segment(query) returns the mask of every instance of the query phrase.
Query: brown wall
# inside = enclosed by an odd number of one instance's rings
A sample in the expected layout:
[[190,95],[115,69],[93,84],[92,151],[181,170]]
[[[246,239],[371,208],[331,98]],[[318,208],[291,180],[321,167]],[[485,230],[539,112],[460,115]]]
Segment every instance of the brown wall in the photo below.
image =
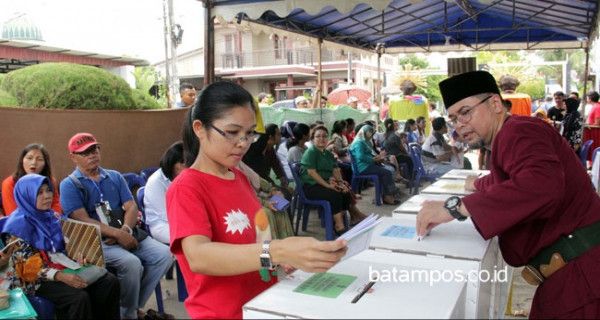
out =
[[77,132],[91,132],[102,145],[102,167],[114,169],[123,172],[137,172],[141,169],[152,166],[158,166],[161,155],[174,141],[181,140],[181,128],[187,109],[139,111],[54,110],[11,108],[0,108],[0,177],[4,178],[14,172],[19,154],[27,144],[35,142],[44,144],[50,154],[53,174],[59,181],[73,171],[74,165],[68,156],[67,143],[70,137]]

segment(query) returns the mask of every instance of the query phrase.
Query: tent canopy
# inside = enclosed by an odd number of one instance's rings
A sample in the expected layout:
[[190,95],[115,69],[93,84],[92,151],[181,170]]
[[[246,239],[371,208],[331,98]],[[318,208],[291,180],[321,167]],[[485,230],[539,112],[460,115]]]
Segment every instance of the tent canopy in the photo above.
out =
[[387,53],[473,50],[497,50],[563,48],[585,48],[596,31],[599,1],[592,0],[369,0],[203,0],[213,3],[212,16],[241,24],[247,21],[264,26],[280,29],[352,47],[374,51],[378,44],[383,44]]

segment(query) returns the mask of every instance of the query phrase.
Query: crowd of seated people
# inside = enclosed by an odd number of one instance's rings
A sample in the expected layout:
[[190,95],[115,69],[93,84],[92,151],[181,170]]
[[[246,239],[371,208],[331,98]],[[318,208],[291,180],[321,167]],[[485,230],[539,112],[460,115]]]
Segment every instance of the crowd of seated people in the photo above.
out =
[[[195,159],[185,158],[183,142],[176,142],[167,149],[160,160],[160,167],[147,179],[143,201],[146,221],[151,236],[143,235],[137,226],[138,208],[120,172],[100,167],[100,145],[92,134],[81,133],[72,137],[68,144],[69,155],[76,169],[60,183],[61,195],[56,180],[52,175],[48,151],[40,144],[29,144],[19,155],[16,173],[4,179],[2,186],[2,202],[7,215],[16,214],[13,220],[27,216],[35,216],[36,225],[27,227],[23,222],[7,224],[3,231],[7,241],[18,243],[3,257],[7,266],[13,266],[30,258],[52,253],[41,265],[40,277],[26,280],[14,273],[11,283],[33,294],[46,297],[55,304],[58,318],[138,318],[144,316],[143,307],[157,284],[172,264],[172,255],[167,246],[171,239],[167,210],[166,195],[172,183]],[[356,123],[352,118],[334,122],[331,136],[323,122],[309,124],[285,121],[280,128],[274,124],[266,124],[264,133],[252,135],[252,140],[237,167],[247,178],[269,219],[278,211],[270,200],[273,195],[281,195],[290,199],[293,189],[289,184],[293,179],[288,164],[299,163],[301,168],[300,174],[307,198],[329,201],[332,210],[335,232],[341,234],[347,230],[343,217],[345,211],[350,214],[350,227],[366,217],[356,205],[362,200],[348,187],[352,176],[351,155],[359,171],[354,174],[377,175],[382,186],[384,204],[397,205],[401,195],[395,183],[410,180],[414,165],[409,155],[408,146],[411,140],[418,143],[423,140],[425,119],[408,121],[406,132],[400,131],[397,121],[386,119],[380,131],[374,121]],[[69,218],[98,225],[104,240],[103,247],[108,273],[92,284],[61,272],[53,258],[55,252],[65,251],[58,220]],[[89,298],[63,300],[55,294],[56,288]],[[17,231],[34,227],[43,231],[27,234]],[[229,131],[217,132],[224,137],[230,135]],[[45,200],[32,200],[34,195]],[[400,165],[406,168],[405,172],[400,171]],[[120,225],[115,225],[114,220],[120,220]]]
[[[71,138],[67,144],[69,155],[76,167],[72,174],[62,180],[60,188],[52,174],[49,153],[41,144],[30,144],[20,153],[16,173],[4,179],[2,188],[3,206],[8,217],[2,230],[2,238],[7,248],[0,257],[2,280],[12,288],[21,287],[27,294],[45,298],[51,302],[58,317],[70,319],[93,318],[101,319],[110,318],[136,319],[152,315],[159,318],[173,317],[167,314],[147,313],[142,309],[158,283],[172,263],[172,257],[167,246],[150,237],[138,227],[138,209],[123,176],[119,172],[100,167],[100,145],[92,134],[78,133]],[[59,219],[73,219],[98,225],[103,239],[102,247],[106,269],[100,268],[91,273],[99,276],[95,278],[82,278],[76,273],[63,270],[86,265],[84,257],[67,257],[65,250],[65,242],[60,225]]]

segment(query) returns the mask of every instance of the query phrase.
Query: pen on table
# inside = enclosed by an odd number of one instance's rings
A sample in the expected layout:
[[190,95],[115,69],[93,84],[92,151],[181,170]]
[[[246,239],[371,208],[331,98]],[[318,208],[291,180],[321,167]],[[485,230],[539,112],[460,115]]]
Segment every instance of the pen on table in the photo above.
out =
[[377,277],[365,285],[359,294],[355,296],[355,298],[350,302],[353,303],[357,303],[360,298],[371,289],[376,282],[377,281]]

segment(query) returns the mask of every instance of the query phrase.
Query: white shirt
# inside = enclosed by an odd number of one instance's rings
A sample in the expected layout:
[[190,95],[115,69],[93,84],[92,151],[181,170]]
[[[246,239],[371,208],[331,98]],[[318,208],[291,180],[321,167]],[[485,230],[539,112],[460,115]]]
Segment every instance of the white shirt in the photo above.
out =
[[158,169],[149,177],[145,186],[144,197],[144,210],[146,218],[146,223],[149,227],[153,238],[164,243],[169,244],[170,236],[166,208],[166,192],[171,183],[171,181],[163,174],[162,169]]
[[293,178],[291,170],[288,163],[288,151],[287,146],[285,142],[281,142],[279,146],[276,151],[276,154],[279,161],[285,172],[288,181],[293,181]]
[[[437,157],[447,153],[448,151],[442,146],[435,142],[438,140],[431,133],[427,138],[422,146],[422,151],[427,151],[431,153]],[[449,163],[439,161],[430,157],[423,156],[422,159],[425,166],[439,163],[443,163],[448,164],[454,168],[459,168],[460,170],[463,166],[463,154],[459,152],[456,156],[452,155]]]

